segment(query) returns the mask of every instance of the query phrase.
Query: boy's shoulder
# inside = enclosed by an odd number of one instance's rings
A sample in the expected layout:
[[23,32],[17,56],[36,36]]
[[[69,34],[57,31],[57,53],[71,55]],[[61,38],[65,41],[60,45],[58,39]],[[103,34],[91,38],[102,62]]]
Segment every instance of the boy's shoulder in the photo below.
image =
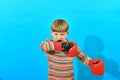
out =
[[76,42],[71,40],[66,40],[69,42],[73,43],[77,45],[77,43]]
[[[49,39],[44,40],[43,42],[51,41],[55,41],[54,40],[49,38]],[[67,39],[65,40],[69,42],[73,42],[76,43],[74,41]]]

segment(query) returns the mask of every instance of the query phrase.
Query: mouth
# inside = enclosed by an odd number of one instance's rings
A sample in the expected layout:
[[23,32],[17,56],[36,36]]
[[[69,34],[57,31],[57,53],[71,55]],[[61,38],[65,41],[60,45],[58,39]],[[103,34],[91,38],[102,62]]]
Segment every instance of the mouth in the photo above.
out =
[[58,42],[62,42],[62,40],[58,40]]

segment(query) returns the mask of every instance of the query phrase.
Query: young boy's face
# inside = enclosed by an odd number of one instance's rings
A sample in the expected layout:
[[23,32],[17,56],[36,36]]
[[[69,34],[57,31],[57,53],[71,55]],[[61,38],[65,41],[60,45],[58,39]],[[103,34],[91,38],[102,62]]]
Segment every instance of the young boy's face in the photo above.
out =
[[67,34],[68,36],[68,32],[51,32],[52,36],[53,36],[53,40],[55,41],[62,40],[60,41],[65,41],[66,39]]

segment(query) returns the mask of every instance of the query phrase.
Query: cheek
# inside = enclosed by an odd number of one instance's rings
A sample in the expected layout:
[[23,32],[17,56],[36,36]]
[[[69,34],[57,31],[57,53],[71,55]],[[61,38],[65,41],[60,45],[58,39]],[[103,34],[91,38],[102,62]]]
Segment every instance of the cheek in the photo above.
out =
[[67,38],[65,37],[67,36],[62,36],[63,39]]
[[54,39],[57,39],[57,36],[53,36]]

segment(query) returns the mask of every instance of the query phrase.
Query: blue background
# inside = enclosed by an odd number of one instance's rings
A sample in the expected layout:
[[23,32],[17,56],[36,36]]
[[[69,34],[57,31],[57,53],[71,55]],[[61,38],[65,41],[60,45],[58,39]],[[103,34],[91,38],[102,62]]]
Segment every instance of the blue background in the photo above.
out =
[[40,46],[39,48],[40,43],[48,38],[51,38],[50,32],[50,28],[52,23],[55,19],[63,19],[67,21],[70,27],[69,31],[69,35],[67,38],[77,43],[78,45],[84,53],[92,58],[99,58],[105,61],[105,74],[102,76],[95,76],[91,73],[89,68],[88,67],[83,65],[77,58],[74,58],[74,66],[75,80],[120,80],[120,65],[119,61],[120,55],[120,46],[119,48],[120,42],[120,0],[50,0],[0,0],[0,80],[47,80],[48,71],[48,67],[47,60],[45,53],[41,51]]

